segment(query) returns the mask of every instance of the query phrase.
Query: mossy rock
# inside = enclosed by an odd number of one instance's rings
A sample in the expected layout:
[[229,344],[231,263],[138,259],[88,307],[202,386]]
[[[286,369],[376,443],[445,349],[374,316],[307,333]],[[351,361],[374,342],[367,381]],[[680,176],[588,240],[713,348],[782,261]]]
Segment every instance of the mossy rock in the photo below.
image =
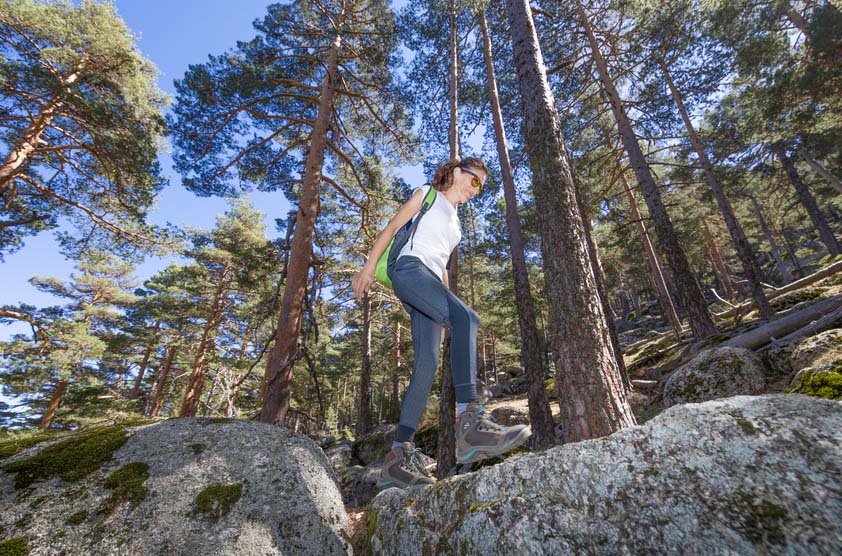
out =
[[799,384],[790,392],[804,394],[810,396],[823,398],[833,400],[842,400],[842,361],[838,361],[836,366],[831,369],[823,370],[805,369],[801,375]]
[[228,423],[234,420],[234,418],[220,417],[210,417],[208,418],[201,418],[199,423],[206,424],[223,424]]
[[29,544],[27,539],[23,537],[16,537],[0,542],[0,556],[27,556],[30,552]]
[[36,431],[28,431],[11,435],[11,437],[3,440],[0,444],[0,459],[4,459],[16,454],[23,450],[36,445],[42,442],[54,439],[63,435],[57,431],[43,430]]
[[791,308],[800,303],[817,300],[822,297],[828,290],[828,288],[818,287],[814,288],[806,288],[785,294],[771,301],[770,304],[773,310],[777,312],[783,311]]
[[194,444],[190,444],[189,447],[191,448],[195,455],[200,455],[206,448],[206,444],[196,443]]
[[128,438],[125,429],[122,425],[115,426],[81,432],[68,439],[46,447],[36,455],[3,466],[3,470],[10,473],[16,473],[15,482],[15,489],[24,489],[36,481],[43,480],[55,475],[69,482],[78,481],[101,467],[103,463],[111,459],[114,452],[125,444]]
[[363,466],[382,461],[390,449],[396,435],[397,429],[397,425],[393,424],[385,424],[377,427],[356,441],[353,445],[353,458],[360,462]]
[[427,427],[416,431],[414,438],[415,444],[417,448],[427,455],[434,457],[437,451],[437,446],[439,429],[436,425],[431,427]]
[[240,498],[242,494],[242,485],[238,483],[227,485],[218,483],[209,485],[199,492],[195,500],[198,510],[210,517],[214,521],[216,521],[228,513]]
[[667,380],[663,389],[663,401],[665,406],[687,403],[697,403],[719,398],[729,397],[737,395],[757,395],[763,392],[765,388],[764,364],[760,356],[748,349],[731,347],[718,347],[702,353],[688,363],[676,370]]
[[842,329],[837,328],[824,331],[802,340],[789,356],[789,362],[792,370],[797,371],[807,368],[820,368],[835,364],[835,360],[842,358]]
[[104,482],[105,487],[112,490],[113,494],[103,502],[101,511],[106,514],[111,514],[121,502],[128,501],[134,509],[148,496],[148,489],[142,484],[149,476],[149,466],[143,462],[134,462],[123,466],[109,475]]
[[509,452],[489,458],[484,459],[474,464],[471,470],[473,472],[478,470],[496,465],[505,461],[516,454],[531,452],[526,446],[520,446]]

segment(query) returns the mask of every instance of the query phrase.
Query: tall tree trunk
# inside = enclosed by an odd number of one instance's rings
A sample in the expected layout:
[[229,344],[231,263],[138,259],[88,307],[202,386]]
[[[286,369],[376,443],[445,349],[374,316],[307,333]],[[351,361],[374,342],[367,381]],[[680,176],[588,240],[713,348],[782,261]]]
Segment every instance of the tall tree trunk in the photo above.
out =
[[799,146],[798,153],[816,173],[823,177],[838,193],[842,194],[842,181],[823,166],[820,162],[815,159],[803,148]]
[[562,428],[566,441],[576,441],[604,436],[635,423],[619,373],[588,253],[585,235],[561,127],[549,86],[528,0],[508,0],[507,5],[524,122],[524,134],[533,176],[533,188],[543,240],[542,249],[548,304],[552,316],[550,320],[551,338],[556,365],[557,383]]
[[814,225],[818,231],[822,242],[826,247],[829,253],[834,256],[840,254],[840,247],[831,229],[822,215],[818,207],[814,198],[802,180],[798,172],[794,163],[787,154],[784,146],[780,143],[776,143],[771,146],[771,149],[776,155],[780,161],[790,181],[796,190],[802,204],[807,211]]
[[[470,303],[471,307],[476,307],[476,287],[474,262],[475,248],[475,242],[476,230],[473,206],[467,205],[467,210],[469,223],[468,238],[468,255],[467,259],[468,265],[468,273],[470,297]],[[480,346],[478,341],[476,347],[477,351],[476,358],[477,363],[476,372],[476,379],[478,383],[484,384],[484,363],[480,355]]]
[[[236,412],[235,401],[242,384],[241,380],[242,376],[231,371],[232,381],[226,387],[226,409],[225,413],[226,417],[234,417]],[[250,340],[253,333],[255,341],[257,341],[257,327],[252,328],[251,323],[248,323],[246,328],[239,353],[238,359],[241,361],[245,359],[248,349]]]
[[680,336],[682,329],[681,322],[677,314],[671,295],[667,286],[661,265],[652,243],[642,215],[639,210],[636,198],[628,183],[625,175],[621,173],[620,178],[629,202],[632,218],[637,224],[642,245],[646,254],[649,266],[651,279],[654,284],[659,304],[664,315],[670,323],[676,337]]
[[219,277],[219,284],[215,293],[207,323],[204,328],[202,337],[200,341],[196,358],[193,365],[191,375],[179,414],[182,417],[191,417],[195,415],[198,408],[208,368],[208,358],[213,351],[212,347],[214,343],[213,338],[223,318],[225,300],[228,289],[228,276],[231,270],[231,265],[226,262]]
[[716,276],[720,284],[723,288],[728,299],[734,299],[735,295],[733,282],[730,276],[729,270],[722,257],[712,233],[709,228],[706,218],[702,216],[702,229],[707,253],[713,267]]
[[[795,252],[795,247],[786,229],[780,231],[779,236],[783,238],[787,253],[788,256],[792,262],[797,275],[797,276],[802,277],[805,275],[804,270]],[[773,227],[773,233],[777,229]]]
[[55,386],[48,406],[43,416],[38,428],[43,429],[48,429],[50,426],[56,410],[60,404],[66,391],[69,380],[65,379],[60,379]]
[[595,63],[604,89],[610,100],[611,107],[621,135],[622,141],[642,191],[653,222],[659,246],[659,252],[665,255],[673,276],[676,292],[687,312],[690,326],[696,339],[702,339],[716,332],[716,327],[698,283],[691,270],[685,254],[680,244],[659,192],[618,93],[615,84],[608,71],[608,66],[600,50],[590,22],[584,9],[581,4],[577,4],[580,21],[586,33]]
[[675,85],[666,63],[660,58],[659,63],[672,96],[676,104],[702,168],[703,172],[720,209],[743,267],[743,270],[751,290],[751,294],[762,318],[769,319],[773,317],[774,313],[763,291],[761,283],[761,274],[752,249],[742,227],[736,217],[729,201],[725,195],[718,178],[686,109],[682,96]]
[[[437,451],[437,476],[443,479],[455,465],[455,389],[453,383],[453,374],[451,362],[452,346],[452,331],[446,328],[442,355],[439,414],[439,425]],[[450,46],[450,86],[449,93],[450,117],[448,137],[449,139],[450,159],[458,159],[461,148],[458,129],[458,74],[457,15],[455,1],[451,0],[449,4]],[[458,248],[451,255],[450,267],[448,275],[449,288],[454,294],[458,294]]]
[[787,268],[780,249],[757,201],[753,193],[749,191],[743,194],[751,200],[753,209],[770,246],[770,249],[775,260],[778,270],[782,277],[784,284],[788,284],[792,281],[792,277]]
[[157,334],[160,328],[161,322],[157,320],[153,332],[153,341],[148,345],[141,363],[132,389],[127,399],[135,399],[138,397],[139,393],[150,356],[157,344]]
[[167,349],[168,352],[161,368],[157,374],[150,395],[154,393],[154,398],[150,398],[152,401],[148,413],[149,417],[155,417],[159,415],[164,403],[165,389],[166,385],[172,366],[173,361],[177,350],[175,345],[170,345]]
[[216,389],[219,383],[220,377],[218,372],[213,375],[210,388],[209,388],[206,396],[206,400],[202,409],[202,416],[207,417],[209,412],[211,409],[211,404],[212,398],[216,393]]
[[357,438],[361,437],[370,429],[371,423],[371,300],[369,294],[365,293],[362,298],[363,313],[362,332],[362,353],[361,364],[360,387],[358,405],[358,414],[355,433]]
[[392,382],[390,412],[388,418],[389,422],[398,422],[400,413],[400,382],[402,371],[401,322],[395,318],[394,331],[394,349],[393,372]]
[[292,371],[298,346],[304,299],[307,288],[307,281],[312,255],[314,229],[320,206],[320,188],[324,154],[336,93],[339,54],[341,46],[341,36],[337,33],[327,58],[327,72],[320,89],[318,112],[311,136],[310,149],[305,162],[305,170],[300,191],[300,201],[290,253],[290,258],[274,346],[271,353],[266,378],[266,388],[259,421],[282,426],[289,407],[292,382]]
[[544,384],[544,374],[533,302],[528,277],[528,269],[525,259],[522,235],[512,170],[508,155],[507,140],[501,111],[492,56],[492,49],[485,14],[480,12],[480,25],[483,38],[483,47],[489,93],[506,206],[506,219],[511,250],[512,269],[515,286],[515,294],[521,340],[521,362],[525,370],[528,386],[527,392],[533,444],[536,448],[553,444],[555,440],[554,426],[551,411]]
[[581,200],[576,181],[574,176],[574,185],[577,189],[576,194],[578,209],[581,215],[589,256],[597,290],[605,317],[606,324],[620,375],[627,392],[631,390],[632,385],[623,358],[622,349],[611,312],[608,294],[605,284],[598,249],[593,237],[591,224]]
[[[320,430],[326,413],[322,393],[322,388],[317,371],[317,368],[311,356],[307,353],[305,357],[310,374],[314,384],[314,388],[316,396],[317,408],[316,418],[311,420],[314,424],[314,430]],[[308,416],[312,415],[312,401],[310,401],[307,411]],[[370,421],[370,408],[369,410],[369,423]],[[310,422],[308,420],[308,428]]]

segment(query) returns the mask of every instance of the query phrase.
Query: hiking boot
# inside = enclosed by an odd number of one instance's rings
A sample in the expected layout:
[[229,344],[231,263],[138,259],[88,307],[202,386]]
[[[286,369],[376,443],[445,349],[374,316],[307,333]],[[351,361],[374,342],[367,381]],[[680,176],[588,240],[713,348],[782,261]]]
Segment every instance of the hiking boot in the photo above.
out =
[[434,484],[436,481],[423,465],[418,457],[419,452],[411,442],[404,442],[401,446],[392,448],[386,456],[382,467],[378,486],[396,486],[402,488],[410,486]]
[[502,454],[519,446],[527,440],[531,433],[531,429],[525,425],[518,425],[510,427],[504,427],[485,418],[482,405],[472,402],[459,417],[456,426],[456,459],[458,463],[463,464],[477,461]]

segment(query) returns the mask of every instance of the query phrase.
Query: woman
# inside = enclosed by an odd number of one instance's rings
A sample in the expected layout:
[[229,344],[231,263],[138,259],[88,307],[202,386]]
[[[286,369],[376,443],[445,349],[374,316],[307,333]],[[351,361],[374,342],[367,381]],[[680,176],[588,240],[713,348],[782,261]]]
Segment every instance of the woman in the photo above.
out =
[[[448,289],[447,262],[462,236],[456,207],[481,192],[488,173],[482,160],[472,157],[447,162],[436,171],[432,184],[437,191],[434,203],[420,221],[413,237],[401,250],[389,275],[396,294],[410,314],[415,357],[411,379],[404,398],[395,442],[386,457],[381,472],[380,484],[404,487],[419,484],[430,484],[436,481],[416,462],[413,438],[428,399],[438,361],[442,325],[452,329],[452,370],[458,411],[456,447],[457,463],[468,463],[504,453],[525,442],[531,431],[524,425],[506,428],[484,418],[476,387],[476,338],[480,317]],[[430,185],[416,190],[413,195],[399,210],[376,240],[363,268],[352,280],[352,288],[358,300],[373,284],[376,263],[398,230],[419,212]]]

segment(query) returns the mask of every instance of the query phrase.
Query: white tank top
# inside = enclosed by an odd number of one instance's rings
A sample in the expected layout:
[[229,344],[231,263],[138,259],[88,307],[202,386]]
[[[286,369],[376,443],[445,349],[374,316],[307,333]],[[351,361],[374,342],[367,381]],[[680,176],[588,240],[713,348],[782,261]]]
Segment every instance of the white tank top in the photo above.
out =
[[[450,255],[461,239],[461,229],[457,209],[446,198],[442,192],[437,191],[435,200],[432,206],[423,216],[415,232],[414,238],[410,238],[400,252],[397,259],[408,255],[417,257],[439,277],[443,276]],[[427,193],[431,186],[422,186],[422,200]]]

